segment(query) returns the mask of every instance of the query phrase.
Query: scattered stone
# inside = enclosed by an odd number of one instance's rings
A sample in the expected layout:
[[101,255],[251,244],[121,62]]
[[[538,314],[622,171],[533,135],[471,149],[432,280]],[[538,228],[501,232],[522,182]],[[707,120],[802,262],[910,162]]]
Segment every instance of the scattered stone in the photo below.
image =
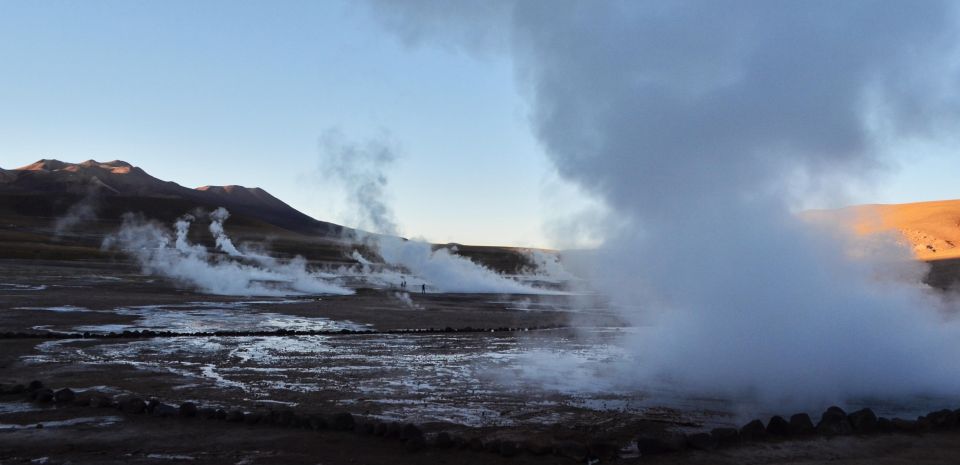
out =
[[493,453],[498,453],[500,448],[501,440],[497,439],[491,439],[491,440],[483,442],[482,446],[482,450]]
[[310,428],[314,430],[322,430],[327,428],[328,426],[326,419],[320,415],[312,415],[308,417],[309,419]]
[[235,409],[227,413],[225,420],[228,422],[232,422],[237,423],[244,422],[245,415],[243,411]]
[[179,410],[171,405],[163,403],[159,403],[155,405],[151,413],[154,416],[162,418],[167,418],[176,416],[179,414]]
[[894,429],[893,425],[890,419],[883,417],[879,417],[877,420],[877,429],[879,432],[888,433],[893,431]]
[[740,436],[742,441],[757,441],[766,439],[767,435],[766,429],[761,420],[754,420],[744,425],[740,430]]
[[370,421],[362,421],[355,424],[354,430],[358,433],[368,435],[374,434],[375,428],[375,424]]
[[567,457],[580,462],[585,462],[589,452],[584,444],[574,441],[562,441],[555,444],[554,451],[558,456]]
[[897,418],[890,420],[894,431],[905,432],[916,432],[918,429],[917,422],[913,420],[908,420]]
[[4,384],[0,386],[0,395],[14,395],[21,394],[27,390],[27,387],[22,384]]
[[958,420],[957,414],[951,410],[946,409],[929,413],[926,418],[931,422],[934,429],[944,430],[947,429],[951,429],[957,426]]
[[400,424],[396,422],[391,422],[387,424],[386,430],[385,437],[395,439],[400,439],[401,435],[402,428]]
[[89,402],[89,406],[97,408],[107,408],[114,407],[114,403],[113,399],[107,396],[103,395],[95,395],[91,397]]
[[186,418],[192,418],[197,416],[198,409],[195,403],[191,402],[185,402],[180,404],[179,409],[179,416]]
[[853,432],[862,434],[877,433],[877,418],[873,411],[869,408],[866,408],[850,413],[847,418],[852,428]]
[[845,412],[838,407],[833,406],[827,409],[823,414],[820,421],[816,427],[817,433],[828,436],[845,435],[850,434],[853,430]]
[[424,435],[420,428],[415,425],[411,423],[408,423],[403,426],[401,433],[401,440],[408,440],[418,438],[423,438]]
[[716,449],[718,445],[718,441],[715,437],[708,433],[697,433],[687,436],[687,444],[693,449],[705,451]]
[[426,447],[426,440],[422,437],[416,437],[407,440],[405,444],[405,448],[410,452],[416,452],[421,450]]
[[505,440],[500,442],[499,449],[499,454],[504,457],[511,457],[516,456],[519,452],[519,447],[516,442]]
[[716,441],[718,447],[726,447],[735,445],[741,442],[740,434],[739,430],[732,428],[714,428],[710,434]]
[[121,410],[126,413],[131,414],[143,414],[146,410],[146,403],[142,399],[135,397],[131,397],[122,400],[119,405]]
[[153,413],[154,410],[160,403],[159,399],[155,398],[151,398],[147,401],[146,406],[146,411],[149,413]]
[[790,424],[782,416],[773,416],[769,421],[766,428],[768,435],[783,437],[790,435]]
[[809,415],[805,413],[799,413],[791,416],[789,421],[790,429],[790,434],[794,436],[807,436],[815,434],[816,430]]
[[550,442],[542,439],[531,439],[524,442],[523,447],[529,452],[534,455],[540,456],[549,454],[553,452],[553,447]]
[[55,394],[53,390],[48,388],[40,388],[35,390],[31,393],[31,397],[38,403],[44,403],[53,402]]
[[342,412],[336,414],[332,416],[331,421],[331,427],[336,430],[344,431],[348,431],[353,429],[354,421],[353,415],[347,412]]
[[686,437],[681,434],[669,432],[652,433],[642,434],[637,440],[638,450],[642,456],[651,455],[681,451],[686,447]]
[[[445,431],[436,434],[433,442],[436,447],[443,448],[448,448],[452,446],[453,442],[451,437],[449,433]],[[379,423],[377,426],[380,427]]]
[[621,448],[619,444],[607,441],[596,441],[588,444],[588,451],[591,458],[605,460],[617,458]]

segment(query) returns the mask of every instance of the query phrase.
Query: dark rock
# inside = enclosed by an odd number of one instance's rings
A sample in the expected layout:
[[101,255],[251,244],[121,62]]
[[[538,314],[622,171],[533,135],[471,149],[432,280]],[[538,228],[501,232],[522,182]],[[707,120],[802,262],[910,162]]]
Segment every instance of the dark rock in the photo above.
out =
[[434,446],[441,448],[450,448],[453,444],[453,440],[448,432],[443,431],[437,434],[434,439]]
[[757,441],[767,439],[767,432],[765,427],[760,420],[754,420],[744,425],[740,430],[740,436],[742,441]]
[[353,429],[354,421],[353,415],[347,412],[343,412],[335,414],[331,418],[331,425],[332,429],[343,431],[348,431]]
[[657,433],[651,433],[643,434],[637,438],[637,443],[638,449],[641,455],[652,455],[682,451],[686,446],[686,437],[682,434],[667,432],[659,432]]
[[498,453],[501,445],[501,440],[497,439],[491,439],[482,443],[482,450],[493,453]]
[[695,433],[687,436],[687,444],[693,449],[705,451],[716,449],[718,446],[718,440],[709,433]]
[[541,439],[530,439],[524,442],[523,447],[529,452],[534,455],[540,456],[549,454],[553,452],[553,445],[548,441]]
[[43,388],[44,386],[42,382],[38,380],[32,380],[27,386],[27,390],[30,391],[34,391]]
[[892,432],[894,429],[892,422],[890,419],[883,417],[879,417],[877,420],[877,429],[879,432],[886,433]]
[[555,444],[554,451],[559,456],[570,458],[576,461],[583,462],[587,459],[589,452],[586,446],[576,441],[562,441]]
[[151,398],[147,401],[146,406],[146,411],[149,413],[153,413],[154,409],[161,403],[159,399],[155,398]]
[[40,388],[31,392],[31,397],[37,402],[44,403],[53,402],[55,394],[53,390],[48,388]]
[[416,438],[423,438],[424,435],[420,428],[415,425],[411,423],[408,423],[403,426],[401,433],[401,440],[408,440]]
[[154,416],[162,418],[167,418],[176,416],[179,414],[179,410],[175,407],[171,405],[163,403],[159,403],[155,405],[151,413]]
[[917,422],[913,420],[908,420],[897,418],[890,420],[894,431],[903,432],[916,432],[918,429]]
[[769,421],[766,428],[768,434],[775,436],[784,437],[790,435],[790,424],[783,417],[779,416],[773,416]]
[[805,413],[799,413],[791,416],[789,421],[790,429],[790,434],[794,436],[807,436],[815,434],[816,429],[809,415]]
[[877,433],[877,418],[873,411],[869,408],[865,408],[860,410],[853,412],[848,415],[848,420],[852,428],[853,432],[862,434]]
[[38,388],[30,392],[30,399],[39,402],[53,402],[53,389],[43,388]]
[[479,438],[473,437],[475,438],[470,438],[467,442],[466,447],[471,450],[476,451],[484,451],[484,443]]
[[270,423],[279,426],[285,427],[289,426],[293,426],[295,415],[292,410],[281,410],[279,411],[273,411],[268,414],[269,420]]
[[186,418],[192,418],[197,416],[198,409],[195,403],[191,402],[185,402],[180,404],[179,409],[179,416]]
[[248,425],[256,425],[262,423],[265,415],[261,412],[249,412],[244,417],[244,423]]
[[416,452],[421,450],[426,447],[426,440],[422,437],[416,437],[407,440],[405,444],[405,448],[410,452]]
[[399,439],[401,436],[402,427],[399,423],[395,422],[391,422],[387,424],[385,436],[387,438],[395,439]]
[[375,428],[375,423],[370,421],[363,421],[356,423],[354,428],[355,432],[362,434],[369,435],[374,434]]
[[237,423],[244,422],[245,415],[243,411],[235,409],[227,413],[225,420],[228,422],[233,422]]
[[942,430],[951,429],[957,426],[958,420],[957,414],[951,410],[944,409],[939,411],[928,413],[927,418],[931,423],[934,429]]
[[129,414],[143,414],[146,410],[146,404],[141,398],[132,397],[121,400],[119,406],[122,411]]
[[211,420],[216,418],[216,409],[204,407],[198,409],[198,416],[205,419]]
[[591,458],[596,459],[604,460],[604,461],[618,457],[621,447],[617,443],[606,441],[595,441],[588,444],[588,451]]
[[516,442],[507,440],[505,440],[500,442],[499,450],[499,454],[504,457],[512,457],[517,455],[520,451],[519,447]]
[[711,431],[710,435],[716,440],[718,447],[726,447],[741,443],[740,433],[738,429],[732,428],[715,428]]
[[310,424],[310,428],[316,431],[326,429],[328,425],[326,418],[321,415],[315,415],[308,416]]
[[838,407],[831,407],[824,412],[819,423],[817,424],[816,429],[817,433],[828,436],[844,435],[852,433],[853,429],[844,411]]
[[14,395],[21,394],[27,390],[26,386],[22,384],[4,384],[0,386],[0,395]]
[[388,424],[384,422],[379,422],[375,425],[374,434],[374,435],[379,436],[386,436],[387,434]]
[[90,398],[89,405],[90,407],[101,408],[107,408],[114,407],[114,403],[113,399],[107,396],[103,395],[94,395]]

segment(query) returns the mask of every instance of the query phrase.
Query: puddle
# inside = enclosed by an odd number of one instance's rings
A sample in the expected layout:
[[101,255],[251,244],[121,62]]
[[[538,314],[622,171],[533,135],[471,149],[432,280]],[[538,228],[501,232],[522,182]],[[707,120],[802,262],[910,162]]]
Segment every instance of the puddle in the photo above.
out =
[[[122,420],[116,416],[98,416],[96,417],[81,417],[64,420],[50,421],[44,421],[27,424],[6,424],[0,423],[0,432],[11,431],[37,429],[57,428],[82,425],[100,427],[112,425]],[[38,425],[42,425],[42,428],[37,428]]]
[[278,330],[307,331],[366,330],[371,326],[346,320],[341,321],[320,317],[306,317],[261,311],[252,306],[302,303],[306,301],[288,299],[229,302],[191,302],[186,304],[122,307],[111,310],[94,310],[70,305],[50,307],[18,307],[14,309],[59,312],[94,312],[136,317],[132,323],[120,323],[72,326],[67,327],[47,325],[33,327],[33,329],[55,332],[81,332],[102,333],[147,330],[186,333],[228,331],[274,331]]
[[6,283],[0,283],[0,291],[41,291],[47,289],[47,285],[32,285],[28,284]]

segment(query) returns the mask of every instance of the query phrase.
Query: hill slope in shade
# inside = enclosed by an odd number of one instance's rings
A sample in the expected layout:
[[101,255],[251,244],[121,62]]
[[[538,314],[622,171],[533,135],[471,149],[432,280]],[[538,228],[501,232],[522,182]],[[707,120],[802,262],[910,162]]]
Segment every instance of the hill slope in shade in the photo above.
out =
[[[55,204],[68,204],[70,197],[85,197],[94,196],[109,203],[130,203],[134,199],[146,200],[136,203],[148,209],[144,213],[149,216],[165,217],[169,215],[153,215],[148,199],[169,201],[152,203],[160,206],[171,201],[208,208],[225,207],[233,213],[247,216],[283,229],[299,233],[334,237],[342,234],[344,228],[335,224],[316,220],[298,211],[260,188],[248,188],[240,186],[206,186],[195,189],[184,187],[174,182],[159,180],[141,169],[123,161],[98,162],[92,159],[81,163],[73,163],[44,159],[20,168],[0,171],[0,195],[41,197],[53,200]],[[34,199],[23,201],[20,205],[43,204]],[[45,212],[37,211],[32,216],[46,216]],[[30,211],[21,211],[20,214],[31,215]]]

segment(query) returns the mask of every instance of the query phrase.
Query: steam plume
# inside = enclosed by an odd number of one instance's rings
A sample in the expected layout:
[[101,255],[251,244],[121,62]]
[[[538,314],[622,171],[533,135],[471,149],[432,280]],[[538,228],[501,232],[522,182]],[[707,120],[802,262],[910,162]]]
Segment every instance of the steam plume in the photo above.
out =
[[[211,231],[216,238],[218,247],[228,253],[229,257],[211,255],[203,245],[190,243],[188,235],[192,223],[196,218],[188,213],[177,219],[174,225],[175,232],[172,237],[167,228],[153,221],[147,221],[135,215],[127,214],[119,231],[105,238],[103,249],[118,249],[130,255],[139,262],[145,273],[165,276],[177,282],[211,294],[230,295],[353,294],[351,290],[323,279],[320,275],[309,271],[305,260],[299,257],[284,263],[263,255],[247,256],[234,248],[229,238],[223,230],[222,223],[228,216],[228,212],[221,208],[211,215]],[[245,257],[256,264],[238,260],[232,257]]]
[[[960,389],[960,352],[957,323],[936,310],[941,303],[918,283],[924,272],[913,267],[907,254],[888,244],[872,255],[851,259],[849,237],[802,222],[790,211],[813,197],[842,196],[852,187],[866,185],[884,172],[898,144],[908,140],[939,140],[956,127],[958,112],[958,13],[952,2],[790,2],[764,1],[588,2],[492,2],[482,15],[464,16],[439,2],[374,2],[376,14],[407,43],[458,41],[467,51],[490,40],[463,41],[463,35],[510,38],[504,48],[517,66],[518,81],[531,108],[532,129],[561,175],[604,201],[619,225],[593,255],[595,284],[613,297],[628,319],[654,327],[623,344],[633,349],[639,363],[625,375],[641,385],[665,382],[684,389],[751,395],[776,401],[813,402],[843,401],[851,396],[944,393]],[[879,281],[878,272],[886,266],[907,267],[908,281]]]

